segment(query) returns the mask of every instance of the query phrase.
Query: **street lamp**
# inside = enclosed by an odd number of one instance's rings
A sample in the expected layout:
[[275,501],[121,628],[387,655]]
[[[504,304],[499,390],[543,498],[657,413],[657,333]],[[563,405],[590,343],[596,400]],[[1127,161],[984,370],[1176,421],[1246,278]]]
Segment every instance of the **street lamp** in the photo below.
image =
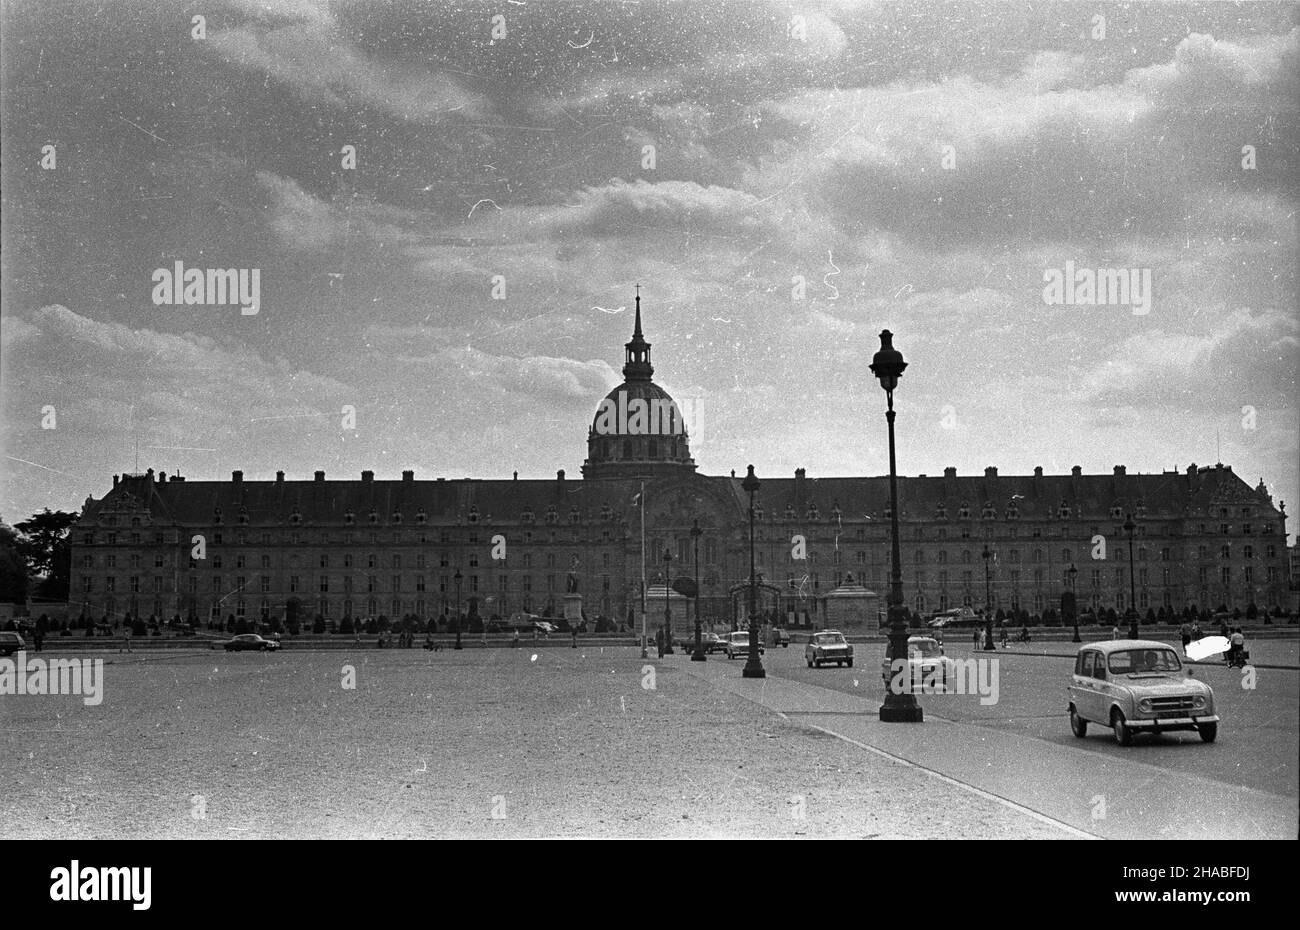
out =
[[[907,662],[907,619],[903,599],[899,530],[899,508],[896,471],[893,392],[907,364],[892,344],[893,335],[888,329],[880,333],[881,346],[869,367],[886,393],[890,468],[892,568],[888,614],[889,624],[887,658],[891,671],[896,661]],[[911,676],[907,675],[905,690],[897,695],[888,685],[884,702],[879,711],[879,719],[883,722],[923,722],[923,713],[911,689]]]
[[1135,640],[1139,638],[1138,623],[1138,617],[1136,607],[1133,549],[1133,539],[1135,526],[1131,513],[1126,515],[1126,521],[1123,527],[1129,538],[1130,586],[1129,625],[1129,638]]
[[1067,575],[1069,580],[1071,599],[1070,600],[1073,619],[1074,630],[1072,642],[1077,643],[1081,642],[1078,625],[1078,615],[1077,602],[1075,592],[1075,583],[1078,570],[1072,562],[1067,571]]
[[458,567],[454,575],[456,589],[456,604],[455,627],[456,637],[454,649],[458,650],[462,650],[461,609],[460,611],[462,575]]
[[993,615],[991,609],[991,581],[990,566],[993,554],[986,543],[982,552],[986,570],[985,631],[985,643],[983,649],[987,651],[995,649],[993,637]]
[[672,558],[671,549],[665,548],[663,557],[665,565],[664,574],[665,600],[665,619],[664,636],[665,646],[664,655],[675,654],[672,645],[671,618],[671,608],[670,597],[671,591],[670,580],[671,576],[670,565]]
[[742,487],[749,495],[750,553],[749,617],[749,644],[747,661],[742,671],[742,678],[765,678],[766,674],[759,656],[759,637],[757,611],[754,535],[754,526],[755,514],[754,497],[760,486],[751,463]]
[[695,589],[695,639],[694,650],[691,657],[691,661],[706,661],[707,659],[703,648],[702,639],[700,609],[698,597],[699,593],[699,539],[703,532],[696,518],[690,531],[693,542],[695,569],[694,573]]

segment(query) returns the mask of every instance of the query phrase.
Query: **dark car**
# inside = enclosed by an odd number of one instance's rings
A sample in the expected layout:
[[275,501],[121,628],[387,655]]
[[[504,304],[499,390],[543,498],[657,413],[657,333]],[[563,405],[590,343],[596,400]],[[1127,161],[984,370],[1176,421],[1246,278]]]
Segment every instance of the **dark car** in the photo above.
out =
[[257,634],[242,634],[234,637],[223,645],[226,651],[272,651],[280,649],[281,645],[278,641],[266,639]]
[[0,655],[8,656],[18,651],[26,648],[26,642],[20,634],[10,631],[0,632]]
[[778,627],[773,627],[771,631],[771,643],[774,647],[779,646],[787,649],[790,644],[791,640],[790,634],[785,629]]

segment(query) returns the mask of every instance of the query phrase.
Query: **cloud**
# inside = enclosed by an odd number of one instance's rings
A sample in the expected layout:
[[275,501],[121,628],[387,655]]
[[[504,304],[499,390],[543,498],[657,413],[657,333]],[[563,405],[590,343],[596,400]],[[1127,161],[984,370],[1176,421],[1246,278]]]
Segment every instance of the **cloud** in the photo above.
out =
[[483,95],[467,89],[449,73],[369,57],[342,39],[327,19],[320,19],[271,29],[243,26],[211,35],[205,44],[229,64],[239,69],[258,73],[291,86],[310,103],[323,102],[340,109],[351,105],[373,106],[404,120],[427,125],[437,124],[453,113],[462,118],[485,119],[493,115],[492,107]]

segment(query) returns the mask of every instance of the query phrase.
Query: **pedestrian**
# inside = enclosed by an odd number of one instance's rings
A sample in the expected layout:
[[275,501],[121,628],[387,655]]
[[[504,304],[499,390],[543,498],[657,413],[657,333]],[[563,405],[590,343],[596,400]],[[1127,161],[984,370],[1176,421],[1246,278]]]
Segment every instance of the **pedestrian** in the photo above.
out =
[[662,627],[656,631],[656,644],[658,656],[659,658],[663,658],[664,654],[664,633]]
[[1197,621],[1193,621],[1190,632],[1192,641],[1199,641],[1202,637],[1202,632]]
[[518,648],[520,644],[520,639],[519,630],[516,628],[513,633],[511,644],[513,648]]
[[1233,629],[1230,638],[1229,664],[1234,665],[1242,661],[1245,641],[1240,626]]
[[39,625],[34,629],[33,634],[34,649],[37,653],[41,651],[44,638],[44,634]]
[[973,649],[978,651],[980,647],[981,633],[978,627],[976,627],[973,632]]
[[1007,631],[1005,626],[1003,626],[1000,631],[1000,643],[1002,648],[1005,649],[1009,648]]
[[1180,634],[1184,655],[1186,656],[1189,643],[1191,638],[1190,633],[1190,628],[1188,624],[1184,622],[1180,627]]
[[577,649],[578,631],[576,626],[571,628],[572,638],[572,648]]
[[[123,630],[123,643],[125,647],[125,651],[128,653],[132,652],[131,640],[132,636],[132,629],[129,624],[125,624]],[[118,652],[122,652],[122,647],[120,647]]]
[[1120,628],[1116,624],[1112,630],[1112,640],[1119,640],[1121,637]]

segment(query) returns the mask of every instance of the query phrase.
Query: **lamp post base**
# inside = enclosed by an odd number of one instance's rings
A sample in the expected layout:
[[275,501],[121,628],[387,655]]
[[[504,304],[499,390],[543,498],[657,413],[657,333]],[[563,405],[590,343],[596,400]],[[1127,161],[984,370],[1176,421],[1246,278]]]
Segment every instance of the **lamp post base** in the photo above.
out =
[[742,670],[742,678],[765,678],[766,674],[765,670],[760,664],[752,667],[748,664]]
[[879,721],[884,722],[895,722],[918,723],[923,722],[923,710],[910,695],[906,696],[911,699],[906,701],[893,702],[889,699],[895,696],[890,695],[879,709]]
[[697,651],[691,654],[691,661],[695,661],[699,662],[708,661],[706,656],[703,652]]

